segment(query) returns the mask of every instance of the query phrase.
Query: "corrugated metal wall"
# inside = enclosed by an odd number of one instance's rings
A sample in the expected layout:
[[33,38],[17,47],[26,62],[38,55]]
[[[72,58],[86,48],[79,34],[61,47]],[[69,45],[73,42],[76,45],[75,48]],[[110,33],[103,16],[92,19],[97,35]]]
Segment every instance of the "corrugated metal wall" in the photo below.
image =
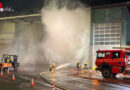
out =
[[93,9],[92,14],[93,12],[93,18],[92,22],[94,23],[98,23],[101,22],[99,23],[104,22],[102,23],[107,22],[117,22],[122,21],[123,15],[123,8],[121,7],[116,7],[112,8],[107,8],[97,9]]
[[127,7],[126,6],[125,13],[125,23],[126,35],[125,34],[126,38],[126,45],[130,45],[130,6],[129,8]]
[[9,53],[10,53],[10,52],[12,48],[14,38],[15,28],[15,23],[5,22],[0,22],[0,54]]

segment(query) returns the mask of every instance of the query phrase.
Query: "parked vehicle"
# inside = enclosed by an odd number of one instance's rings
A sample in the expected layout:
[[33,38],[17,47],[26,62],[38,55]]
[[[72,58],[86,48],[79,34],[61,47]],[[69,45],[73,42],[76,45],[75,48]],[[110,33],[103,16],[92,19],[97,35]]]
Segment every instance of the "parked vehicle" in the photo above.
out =
[[1,59],[0,66],[0,70],[2,70],[6,72],[10,66],[11,67],[15,70],[13,71],[17,71],[19,66],[19,63],[17,62],[18,56],[17,55],[13,55],[3,54],[2,61]]
[[103,77],[106,78],[115,77],[115,75],[119,74],[117,73],[122,73],[126,75],[130,75],[130,48],[124,48],[126,49],[112,50],[99,50],[97,51],[96,66],[98,67],[95,69],[101,71]]

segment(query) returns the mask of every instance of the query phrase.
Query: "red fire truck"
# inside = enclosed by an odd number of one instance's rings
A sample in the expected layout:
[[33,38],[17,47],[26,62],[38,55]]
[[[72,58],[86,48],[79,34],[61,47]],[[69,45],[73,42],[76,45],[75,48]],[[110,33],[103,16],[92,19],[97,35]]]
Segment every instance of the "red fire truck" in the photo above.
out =
[[130,75],[130,48],[124,48],[126,49],[111,50],[99,50],[97,51],[96,66],[98,67],[95,69],[101,71],[103,77],[106,78],[115,77],[115,75],[119,74],[117,73],[122,73],[126,75]]

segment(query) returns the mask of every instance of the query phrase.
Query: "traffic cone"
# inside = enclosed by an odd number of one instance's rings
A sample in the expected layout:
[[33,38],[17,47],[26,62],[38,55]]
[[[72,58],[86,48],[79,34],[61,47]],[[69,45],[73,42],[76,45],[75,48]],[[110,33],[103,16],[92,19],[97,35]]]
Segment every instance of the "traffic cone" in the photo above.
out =
[[55,90],[55,84],[53,82],[52,86],[52,90]]
[[2,69],[0,74],[1,78],[3,75],[4,77]]
[[15,78],[14,73],[12,76],[12,79],[14,82]]
[[32,88],[35,84],[34,83],[34,79],[32,78],[30,85]]
[[8,75],[10,73],[8,68],[7,73]]

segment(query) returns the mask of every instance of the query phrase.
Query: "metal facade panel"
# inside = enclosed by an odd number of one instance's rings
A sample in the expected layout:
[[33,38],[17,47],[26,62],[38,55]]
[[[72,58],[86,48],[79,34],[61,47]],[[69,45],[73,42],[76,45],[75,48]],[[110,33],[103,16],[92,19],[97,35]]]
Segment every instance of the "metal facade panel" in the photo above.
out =
[[12,46],[14,38],[15,28],[15,24],[14,23],[0,22],[0,54],[2,54],[6,52],[8,52],[9,54],[9,52],[12,48]]
[[109,20],[106,20],[111,22],[112,21],[121,21],[123,18],[122,19],[123,15],[123,8],[112,8],[108,9],[108,11],[107,19]]
[[129,12],[128,8],[126,8],[125,13],[125,20],[126,22],[125,23],[126,35],[125,34],[126,38],[126,45],[130,45],[130,10]]
[[123,16],[123,8],[121,7],[114,7],[112,8],[106,8],[94,9],[92,15],[93,13],[93,15],[92,19],[93,17],[92,22],[95,23],[101,22],[99,23],[104,22],[118,22],[122,20]]
[[99,10],[94,10],[93,16],[95,16],[93,18],[94,22],[102,22],[106,21],[106,9],[97,9]]

